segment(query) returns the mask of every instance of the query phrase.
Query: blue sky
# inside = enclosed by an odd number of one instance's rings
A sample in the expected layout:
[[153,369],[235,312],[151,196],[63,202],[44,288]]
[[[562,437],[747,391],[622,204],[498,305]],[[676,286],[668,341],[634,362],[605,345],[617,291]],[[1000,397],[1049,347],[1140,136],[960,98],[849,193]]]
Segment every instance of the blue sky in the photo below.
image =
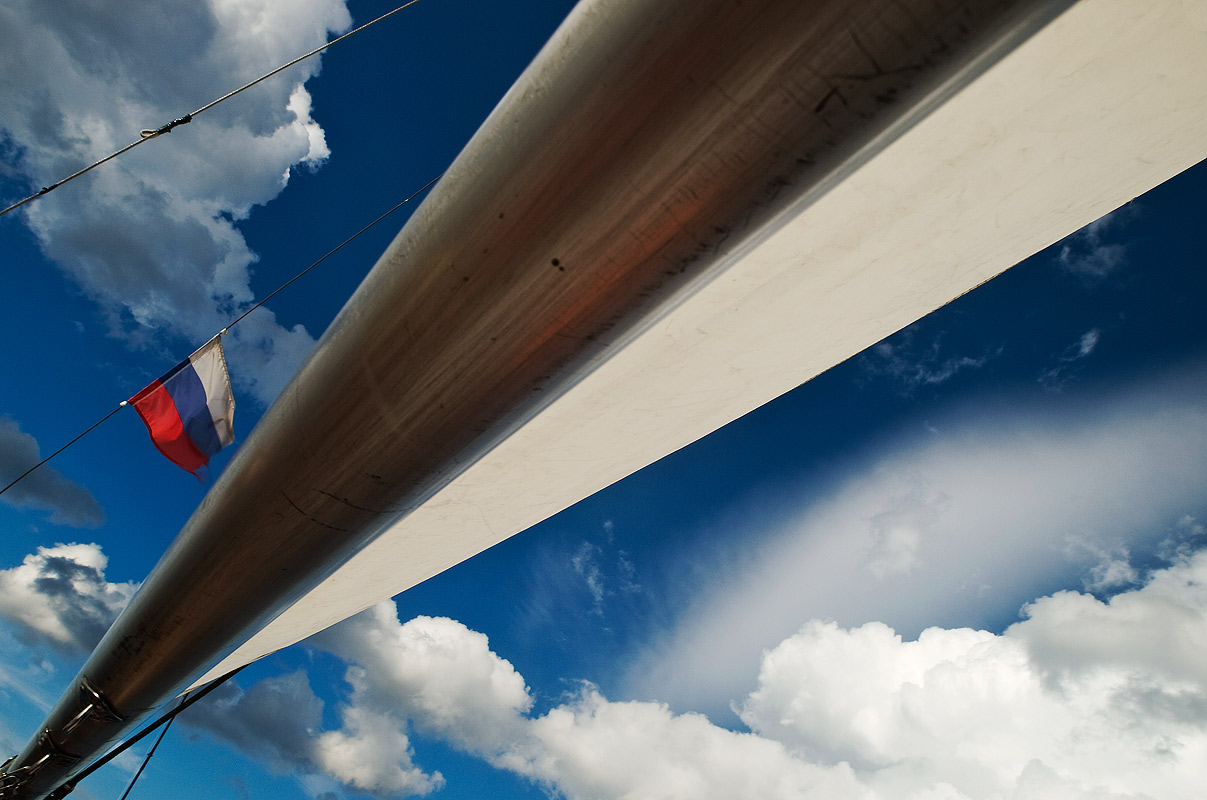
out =
[[[1204,782],[1207,747],[1207,339],[1203,220],[1207,165],[1202,164],[769,405],[361,617],[259,662],[174,727],[132,797],[635,797],[1191,797]],[[0,479],[7,483],[35,453],[53,450],[186,355],[231,317],[444,169],[572,4],[425,1],[296,70],[0,221],[1,310],[11,333],[0,364]],[[323,2],[165,4],[155,13],[16,1],[0,11],[0,199],[9,201],[315,45],[391,4]],[[52,469],[0,499],[0,746],[13,752],[30,736],[108,623],[193,510],[206,488],[161,458],[127,409],[54,461]],[[237,396],[236,437],[248,430],[402,223],[403,211],[242,322],[227,345]],[[78,796],[115,797],[138,762],[132,756],[88,779]]]

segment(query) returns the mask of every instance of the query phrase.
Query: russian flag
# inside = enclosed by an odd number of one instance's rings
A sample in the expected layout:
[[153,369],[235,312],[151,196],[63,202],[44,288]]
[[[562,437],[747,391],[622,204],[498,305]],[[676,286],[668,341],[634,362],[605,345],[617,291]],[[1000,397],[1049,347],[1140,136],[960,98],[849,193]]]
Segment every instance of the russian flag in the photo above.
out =
[[185,470],[196,475],[207,466],[210,458],[222,448],[233,442],[233,416],[235,404],[219,334],[166,374],[146,387],[129,400],[145,423],[154,444],[164,456]]

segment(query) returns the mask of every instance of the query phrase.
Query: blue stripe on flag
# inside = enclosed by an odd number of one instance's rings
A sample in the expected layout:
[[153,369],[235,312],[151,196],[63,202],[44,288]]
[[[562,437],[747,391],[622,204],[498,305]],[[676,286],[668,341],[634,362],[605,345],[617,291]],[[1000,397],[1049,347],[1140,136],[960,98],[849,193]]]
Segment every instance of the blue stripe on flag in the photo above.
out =
[[204,387],[197,373],[190,362],[185,361],[162,382],[171,396],[181,418],[185,433],[207,459],[219,451],[222,446],[210,412]]

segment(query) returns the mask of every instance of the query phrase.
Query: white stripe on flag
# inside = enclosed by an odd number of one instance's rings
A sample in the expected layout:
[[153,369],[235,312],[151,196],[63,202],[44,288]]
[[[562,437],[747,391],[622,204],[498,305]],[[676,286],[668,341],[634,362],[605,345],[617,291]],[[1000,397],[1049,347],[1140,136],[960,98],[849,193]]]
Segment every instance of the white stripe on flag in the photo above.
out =
[[234,441],[233,422],[235,403],[221,341],[221,333],[209,341],[190,356],[190,361],[201,382],[205,392],[209,411],[222,448],[228,446]]

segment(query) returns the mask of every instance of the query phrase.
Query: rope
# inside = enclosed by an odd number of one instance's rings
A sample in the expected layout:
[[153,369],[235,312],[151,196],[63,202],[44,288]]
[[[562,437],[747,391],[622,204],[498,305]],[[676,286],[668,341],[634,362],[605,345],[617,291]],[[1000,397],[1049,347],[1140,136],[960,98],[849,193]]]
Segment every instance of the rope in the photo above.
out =
[[173,710],[163,715],[83,770],[49,794],[48,798],[64,797],[72,791],[78,783],[148,735],[161,725],[168,723],[183,711],[206,696],[246,667],[244,665],[216,679],[191,696],[185,699]]
[[145,129],[141,131],[139,139],[107,156],[48,186],[44,186],[38,191],[0,211],[0,217],[52,191],[60,186],[121,155],[146,141],[170,132],[180,125],[187,124],[199,114],[281,72],[286,69],[329,48],[335,44],[369,27],[420,1],[409,0],[398,7],[366,23],[283,65],[187,114],[156,129]]
[[[223,336],[231,328],[276,295],[363,234],[434,185],[444,175],[439,175],[349,237],[244,312],[219,332]],[[119,405],[91,426],[54,452],[31,467],[0,490],[0,496],[37,469],[75,443],[129,404],[129,400],[123,400]]]

